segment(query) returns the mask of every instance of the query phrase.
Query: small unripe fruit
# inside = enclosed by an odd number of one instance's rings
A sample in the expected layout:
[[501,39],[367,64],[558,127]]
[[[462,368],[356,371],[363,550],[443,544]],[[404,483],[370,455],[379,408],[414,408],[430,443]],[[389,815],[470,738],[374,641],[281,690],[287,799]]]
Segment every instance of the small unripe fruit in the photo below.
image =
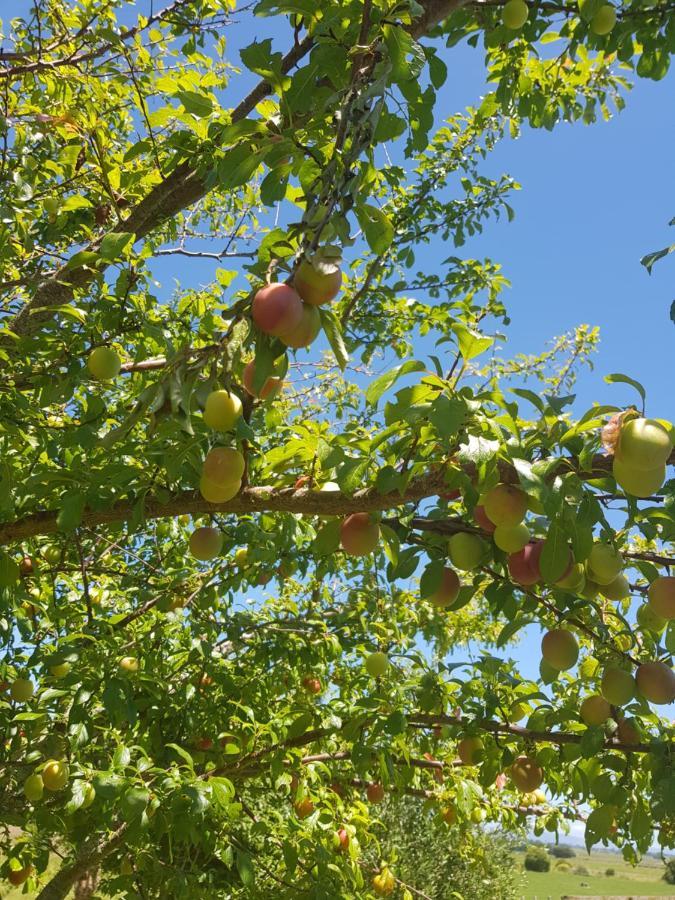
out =
[[42,778],[39,774],[35,773],[30,775],[25,779],[23,787],[24,794],[31,803],[35,803],[41,799],[42,799],[44,792],[44,783]]
[[492,537],[497,547],[507,553],[516,553],[522,550],[530,541],[530,532],[525,524],[521,523],[514,526],[497,526]]
[[431,602],[434,606],[445,608],[452,605],[456,600],[459,594],[460,588],[460,581],[455,571],[451,568],[445,567],[442,573],[441,582],[438,588],[432,594],[425,598]]
[[34,574],[35,570],[35,564],[33,560],[30,556],[26,555],[22,557],[19,563],[19,572],[21,577],[27,577]]
[[210,527],[200,527],[194,531],[190,537],[189,545],[192,556],[196,559],[202,561],[208,561],[218,556],[221,551],[223,542],[223,535],[218,529]]
[[639,606],[636,615],[637,624],[643,629],[659,634],[664,630],[667,624],[667,620],[656,613],[650,604],[649,603]]
[[238,396],[225,390],[215,390],[210,393],[206,400],[203,416],[204,421],[207,426],[218,431],[227,431],[232,429],[242,414],[242,403]]
[[600,36],[604,36],[610,33],[613,29],[616,23],[616,11],[612,5],[606,4],[599,9],[591,19],[590,27],[594,34]]
[[302,299],[308,304],[316,306],[328,303],[338,294],[342,283],[342,273],[339,268],[335,271],[325,274],[317,269],[308,260],[303,259],[294,275],[293,284]]
[[66,661],[62,663],[53,665],[49,667],[49,671],[54,678],[63,678],[69,673],[70,669],[70,663]]
[[387,672],[389,665],[389,661],[387,655],[382,652],[378,651],[372,653],[366,658],[365,665],[367,672],[373,677],[381,677]]
[[271,399],[277,395],[283,388],[283,379],[276,376],[268,376],[263,383],[259,390],[255,390],[255,361],[250,361],[245,366],[242,377],[244,388],[250,396],[263,400]]
[[137,657],[127,656],[120,659],[118,666],[121,673],[133,674],[139,671],[140,664]]
[[516,487],[508,484],[499,484],[484,495],[482,504],[488,518],[497,526],[513,527],[522,522],[527,512],[528,507],[526,495]]
[[577,662],[579,651],[578,643],[572,633],[564,629],[554,629],[545,634],[542,640],[541,649],[544,660],[552,667],[560,671],[572,668]]
[[237,565],[241,567],[245,566],[248,561],[248,548],[244,547],[236,549],[234,556],[234,560]]
[[61,761],[53,760],[49,760],[45,765],[41,774],[42,780],[46,789],[53,792],[63,789],[68,781],[69,775],[69,770],[67,764]]
[[617,601],[624,599],[630,596],[630,588],[628,580],[623,574],[619,574],[610,583],[599,586],[599,591],[601,595],[607,599]]
[[626,422],[621,429],[619,443],[614,455],[625,465],[634,469],[647,470],[653,470],[665,465],[673,448],[672,441],[669,431],[657,420],[642,418],[637,418]]
[[621,555],[615,548],[608,544],[604,543],[594,543],[587,561],[587,565],[591,579],[600,585],[607,585],[612,581],[621,573],[623,566],[623,559]]
[[113,349],[106,347],[96,347],[90,354],[87,362],[87,366],[91,375],[98,380],[110,380],[116,377],[119,373],[121,369],[121,360],[119,356]]
[[302,317],[298,325],[289,331],[280,336],[280,340],[288,347],[297,349],[309,347],[317,337],[321,329],[321,319],[317,308],[311,305],[303,304]]
[[377,894],[382,896],[386,896],[392,893],[396,886],[396,879],[389,869],[385,868],[377,875],[373,877],[372,882],[373,891]]
[[584,585],[578,592],[580,597],[591,600],[595,599],[599,595],[600,585],[589,577],[585,577]]
[[91,806],[95,800],[96,794],[95,789],[93,785],[85,785],[83,792],[83,799],[81,804],[80,809],[85,809]]
[[648,599],[649,607],[659,616],[664,619],[669,621],[675,618],[675,576],[659,576],[651,584],[648,590]]
[[484,752],[484,745],[482,740],[478,737],[468,737],[460,740],[457,747],[457,753],[463,765],[476,765],[482,760]]
[[573,592],[582,590],[585,584],[585,570],[582,563],[578,563],[573,566],[571,571],[564,576],[555,583],[555,587]]
[[342,548],[350,555],[357,556],[367,555],[375,550],[378,544],[380,533],[379,525],[373,521],[368,513],[354,513],[343,520],[340,531],[340,540]]
[[604,672],[601,681],[601,694],[609,703],[615,706],[621,706],[629,702],[635,695],[636,685],[635,680],[631,674],[625,670],[614,667],[608,667]]
[[342,828],[334,833],[334,845],[337,850],[341,852],[345,852],[349,849],[350,837],[346,829]]
[[502,18],[504,26],[512,30],[516,30],[522,27],[528,19],[529,13],[529,9],[524,0],[509,0],[504,7]]
[[281,283],[273,283],[261,289],[255,294],[252,305],[252,316],[255,323],[260,330],[268,334],[279,337],[291,331],[300,324],[303,314],[303,303],[297,291],[288,285]]
[[618,484],[626,494],[639,498],[645,498],[657,492],[663,485],[666,479],[666,465],[662,464],[652,469],[639,469],[624,462],[615,456],[612,467],[612,473]]
[[582,702],[580,709],[580,714],[584,723],[589,726],[599,726],[604,724],[611,715],[611,709],[610,705],[605,698],[599,695],[591,695]]
[[25,703],[33,696],[35,688],[33,684],[29,679],[21,678],[17,678],[12,684],[10,690],[10,697],[16,702],[21,703]]
[[376,804],[382,802],[385,796],[385,791],[384,786],[380,783],[372,783],[367,786],[366,793],[367,799],[369,803]]
[[209,503],[223,503],[227,502],[237,495],[241,489],[242,482],[239,480],[231,483],[219,484],[202,475],[199,484],[199,490],[202,497]]
[[510,768],[510,776],[516,788],[523,793],[529,793],[540,787],[543,781],[543,771],[536,761],[526,755],[520,755],[514,762]]
[[659,661],[651,661],[639,666],[636,673],[637,690],[650,702],[657,705],[669,704],[675,700],[675,673],[671,667]]
[[453,565],[460,570],[467,571],[473,570],[479,566],[485,554],[485,545],[481,538],[475,535],[462,532],[452,535],[448,542],[448,554]]

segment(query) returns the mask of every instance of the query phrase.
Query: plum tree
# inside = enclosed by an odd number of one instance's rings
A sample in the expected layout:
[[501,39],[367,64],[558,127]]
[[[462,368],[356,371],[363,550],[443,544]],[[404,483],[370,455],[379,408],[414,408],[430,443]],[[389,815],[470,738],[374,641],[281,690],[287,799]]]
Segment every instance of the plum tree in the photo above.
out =
[[559,670],[566,670],[574,667],[577,661],[579,653],[579,647],[575,636],[568,630],[559,628],[547,632],[542,639],[541,648],[544,660],[553,668]]
[[87,361],[87,367],[92,377],[98,380],[113,380],[120,372],[122,363],[120,358],[116,351],[108,347],[101,346],[94,349],[90,354]]
[[636,686],[635,680],[631,673],[615,666],[608,666],[603,672],[601,680],[601,694],[609,703],[615,706],[621,706],[626,704],[635,696]]
[[499,484],[483,495],[482,504],[486,515],[495,526],[514,527],[523,521],[528,509],[528,496],[512,484]]
[[443,608],[450,606],[456,601],[461,587],[459,578],[454,570],[448,567],[444,567],[441,576],[441,581],[437,589],[425,598],[430,601],[433,605]]
[[56,792],[62,790],[68,782],[69,778],[69,767],[65,762],[51,759],[47,761],[42,769],[41,776],[44,787],[51,792]]
[[291,332],[299,326],[303,317],[303,303],[297,291],[292,287],[283,283],[272,283],[257,291],[252,301],[252,314],[253,320],[259,329],[267,334],[279,337]]
[[448,555],[453,565],[458,569],[465,571],[469,571],[478,567],[484,558],[486,550],[486,546],[482,539],[475,535],[463,532],[452,535],[448,542]]
[[648,591],[648,600],[649,606],[655,614],[665,620],[669,621],[675,618],[675,576],[659,576],[651,582]]
[[255,360],[251,360],[244,366],[242,379],[245,390],[253,397],[262,400],[272,399],[280,393],[283,388],[284,381],[282,377],[271,375],[265,378],[260,388],[256,388],[256,367]]
[[339,293],[342,283],[342,273],[338,265],[328,260],[316,260],[315,264],[304,257],[293,275],[293,285],[300,296],[305,303],[315,306],[326,304],[332,301]]
[[363,556],[372,553],[377,547],[380,536],[380,529],[378,523],[374,521],[368,513],[353,513],[342,521],[340,528],[340,542],[344,551],[352,556]]
[[202,561],[207,561],[213,559],[218,556],[221,552],[223,544],[223,536],[219,529],[208,526],[201,526],[193,531],[190,537],[189,544],[191,554],[196,559]]
[[649,701],[655,704],[669,704],[675,700],[675,673],[671,667],[660,661],[649,661],[638,666],[636,673],[636,681],[638,692]]
[[242,414],[242,404],[240,398],[234,393],[224,390],[214,390],[208,396],[205,403],[203,417],[205,423],[208,427],[218,431],[228,431],[232,429]]
[[593,726],[599,726],[605,723],[611,717],[611,707],[609,702],[601,695],[595,694],[587,697],[583,700],[580,709],[580,714],[583,721],[586,725]]
[[523,793],[531,793],[541,786],[544,778],[543,771],[536,761],[528,755],[522,754],[515,759],[509,770],[509,775],[516,788]]
[[513,30],[520,29],[528,19],[529,13],[529,9],[524,0],[508,0],[503,9],[503,22],[506,28]]

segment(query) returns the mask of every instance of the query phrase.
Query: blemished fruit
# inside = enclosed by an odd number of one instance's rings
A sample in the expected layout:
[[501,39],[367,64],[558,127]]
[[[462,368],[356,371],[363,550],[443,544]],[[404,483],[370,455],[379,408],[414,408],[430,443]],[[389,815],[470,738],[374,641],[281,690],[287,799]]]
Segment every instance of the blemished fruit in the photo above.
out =
[[612,581],[621,573],[623,566],[623,559],[620,553],[613,547],[606,543],[595,543],[592,548],[587,561],[587,568],[591,579],[600,585],[607,585]]
[[385,796],[385,791],[384,786],[380,783],[372,783],[367,786],[366,792],[366,796],[369,802],[374,804],[382,802]]
[[607,584],[603,584],[599,585],[599,593],[607,599],[617,601],[621,600],[630,596],[630,588],[628,580],[623,574],[618,574],[612,581]]
[[14,886],[18,886],[24,884],[34,871],[34,868],[31,864],[20,869],[11,869],[9,872],[7,877],[9,882]]
[[457,747],[457,753],[463,765],[476,765],[482,760],[484,751],[484,745],[482,740],[478,737],[467,737],[460,740]]
[[675,576],[658,576],[650,585],[648,592],[648,603],[650,608],[661,618],[669,621],[675,618]]
[[138,658],[133,656],[126,656],[121,658],[118,664],[118,668],[122,674],[132,674],[139,671],[140,665]]
[[273,283],[262,288],[255,294],[252,305],[252,317],[258,328],[265,333],[278,337],[290,332],[300,324],[303,314],[303,303],[297,291],[292,287],[283,283]]
[[316,306],[328,303],[336,297],[340,290],[342,283],[342,271],[338,268],[335,272],[326,273],[319,271],[308,259],[303,259],[294,274],[293,285],[302,299],[308,304]]
[[442,573],[441,582],[438,588],[432,594],[425,598],[435,606],[443,608],[450,606],[455,602],[459,594],[460,588],[460,581],[455,571],[451,568],[445,567]]
[[242,402],[237,395],[225,390],[214,390],[207,397],[204,409],[203,420],[208,427],[218,431],[226,431],[231,430],[242,414]]
[[379,895],[384,896],[391,894],[394,890],[396,886],[396,879],[390,870],[385,868],[378,874],[374,876],[371,883],[374,892]]
[[315,807],[311,799],[307,797],[301,799],[294,804],[294,809],[296,814],[299,819],[304,819],[310,816],[314,811]]
[[17,584],[20,580],[20,571],[19,566],[13,558],[6,553],[0,551],[0,587],[11,587]]
[[242,378],[244,387],[248,394],[253,397],[262,400],[273,399],[282,389],[284,383],[282,377],[272,376],[268,376],[263,383],[259,390],[255,391],[255,361],[253,360],[248,362],[244,368]]
[[611,715],[611,709],[610,705],[605,698],[600,695],[591,695],[582,702],[580,709],[580,714],[583,722],[589,726],[599,726],[605,723]]
[[625,423],[621,428],[618,446],[615,451],[615,455],[622,463],[634,469],[647,470],[653,470],[665,465],[673,448],[672,441],[669,431],[657,420],[642,418],[636,418]]
[[319,678],[312,676],[306,676],[302,681],[302,685],[308,693],[315,695],[321,693],[322,689],[322,684]]
[[469,571],[477,568],[483,558],[485,551],[485,545],[482,539],[475,535],[463,532],[451,536],[448,542],[448,554],[453,565],[458,569],[465,571]]
[[87,362],[87,366],[91,375],[98,380],[110,380],[116,377],[119,373],[121,369],[121,360],[118,354],[112,348],[104,347],[96,347],[90,354]]
[[594,34],[600,36],[604,36],[610,33],[613,29],[616,23],[616,12],[614,7],[610,4],[606,4],[599,9],[591,19],[590,27]]
[[473,514],[474,520],[478,526],[487,532],[492,533],[495,531],[496,527],[492,521],[488,518],[483,505],[477,505],[474,509]]
[[675,700],[675,673],[671,667],[659,661],[652,661],[639,665],[636,674],[636,682],[639,693],[650,702],[657,705],[668,704]]
[[383,652],[377,651],[372,653],[366,658],[365,665],[368,674],[374,677],[381,677],[387,672],[389,665],[389,661],[387,655]]
[[511,766],[509,772],[511,779],[518,790],[524,793],[529,793],[540,787],[543,781],[543,771],[536,761],[526,755],[520,755]]
[[50,674],[55,678],[63,678],[69,673],[71,668],[70,663],[66,661],[62,663],[56,664],[49,667]]
[[607,667],[603,673],[601,681],[601,695],[611,704],[617,706],[621,706],[629,702],[635,696],[636,686],[635,680],[631,674],[625,670],[614,667]]
[[242,482],[239,480],[231,483],[219,484],[202,475],[200,478],[199,487],[200,494],[207,502],[214,503],[223,503],[228,501],[238,494],[241,489]]
[[536,544],[529,544],[517,553],[510,555],[508,559],[508,568],[512,580],[522,586],[531,586],[537,583],[540,579],[538,560],[535,550]]
[[664,630],[667,624],[667,620],[654,611],[653,607],[648,602],[638,607],[636,615],[637,624],[643,629],[659,634]]
[[497,526],[493,534],[493,539],[497,547],[507,553],[515,553],[520,551],[529,543],[531,535],[529,530],[525,524],[521,523],[514,526]]
[[34,803],[42,799],[44,792],[44,783],[42,778],[39,774],[35,773],[30,775],[25,779],[23,787],[24,794],[31,803]]
[[508,28],[512,30],[516,30],[522,27],[528,19],[529,13],[529,9],[524,0],[510,0],[504,7],[502,16],[503,24]]
[[196,529],[191,535],[189,542],[190,552],[195,559],[202,561],[208,561],[218,556],[221,551],[223,543],[223,536],[219,529],[204,526]]
[[44,786],[48,791],[55,792],[63,789],[68,781],[69,775],[68,765],[62,761],[54,760],[49,760],[45,765],[42,771],[41,775]]
[[663,485],[666,479],[666,465],[662,464],[652,469],[639,469],[624,462],[615,456],[612,465],[612,473],[619,486],[623,489],[626,494],[639,498],[645,498],[657,492]]
[[280,340],[288,347],[295,349],[305,348],[310,346],[318,335],[321,329],[321,320],[317,307],[303,303],[302,316],[300,322],[291,330],[280,336]]
[[241,452],[235,448],[215,447],[208,452],[205,458],[202,470],[202,477],[212,483],[219,486],[231,485],[241,481],[245,467],[245,460]]
[[12,684],[10,690],[10,696],[15,702],[24,703],[31,699],[34,693],[35,688],[33,684],[29,679],[21,678],[17,678]]
[[554,668],[560,671],[572,668],[577,662],[579,651],[578,644],[575,637],[571,632],[564,629],[553,629],[544,635],[541,645],[542,654],[545,661]]
[[508,484],[499,484],[484,495],[482,504],[487,516],[495,526],[515,526],[522,522],[527,512],[527,496],[516,487]]
[[378,544],[380,533],[379,525],[373,521],[368,513],[354,513],[343,520],[340,530],[340,543],[345,552],[353,556],[364,556],[374,551]]

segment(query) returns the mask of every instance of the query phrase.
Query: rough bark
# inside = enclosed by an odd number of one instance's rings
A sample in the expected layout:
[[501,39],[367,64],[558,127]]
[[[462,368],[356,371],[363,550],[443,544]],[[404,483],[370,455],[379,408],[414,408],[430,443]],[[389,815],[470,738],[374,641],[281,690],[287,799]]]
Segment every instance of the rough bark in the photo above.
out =
[[73,863],[62,867],[37,895],[36,900],[64,900],[77,882],[93,870],[97,869],[100,863],[123,844],[127,828],[125,823],[109,836],[95,841],[84,846]]

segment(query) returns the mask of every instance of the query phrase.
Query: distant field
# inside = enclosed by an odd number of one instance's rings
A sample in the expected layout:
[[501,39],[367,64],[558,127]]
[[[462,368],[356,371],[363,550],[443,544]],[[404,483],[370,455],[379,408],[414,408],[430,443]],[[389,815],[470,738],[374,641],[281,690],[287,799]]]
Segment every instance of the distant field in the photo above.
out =
[[[664,867],[661,861],[653,858],[645,858],[640,865],[634,868],[624,862],[619,854],[595,852],[589,857],[582,848],[575,848],[577,855],[573,858],[563,861],[571,865],[571,872],[556,871],[555,864],[561,861],[552,858],[552,870],[547,873],[525,872],[525,884],[521,897],[525,900],[558,900],[562,897],[570,896],[635,898],[656,896],[675,898],[675,885],[668,885],[662,878]],[[574,874],[574,868],[582,866],[590,872],[588,876]],[[609,877],[604,874],[607,868],[614,868],[616,875]],[[521,865],[525,854],[518,854],[518,860]]]

